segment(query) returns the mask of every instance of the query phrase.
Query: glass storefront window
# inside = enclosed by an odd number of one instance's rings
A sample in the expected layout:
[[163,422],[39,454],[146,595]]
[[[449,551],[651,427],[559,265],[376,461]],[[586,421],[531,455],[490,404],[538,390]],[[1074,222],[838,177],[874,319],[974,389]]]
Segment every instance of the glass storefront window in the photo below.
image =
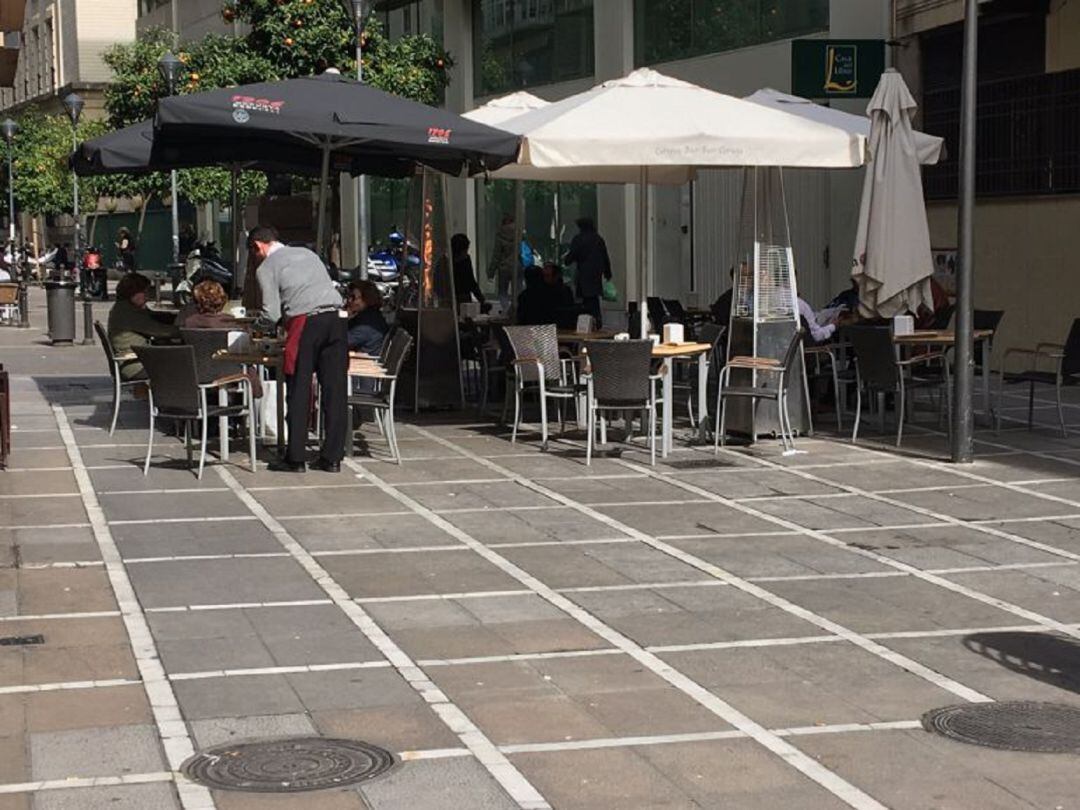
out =
[[638,66],[715,53],[798,36],[829,29],[829,0],[634,0],[635,18],[635,61]]
[[590,76],[594,74],[593,0],[473,0],[474,91],[477,96],[495,95],[526,87]]
[[374,12],[383,26],[383,30],[390,39],[397,39],[403,36],[422,34],[430,35],[440,43],[443,39],[443,0],[382,0],[373,5]]
[[[577,183],[551,183],[526,181],[523,185],[525,214],[523,237],[531,246],[535,262],[555,261],[561,265],[561,258],[568,250],[570,241],[577,232],[575,221],[584,215],[597,220],[597,196],[595,184]],[[497,180],[477,185],[477,231],[474,252],[478,280],[486,293],[495,293],[495,280],[488,277],[490,259],[502,219],[505,214],[513,215],[515,208],[515,181]],[[573,285],[572,270],[564,269],[568,284]]]

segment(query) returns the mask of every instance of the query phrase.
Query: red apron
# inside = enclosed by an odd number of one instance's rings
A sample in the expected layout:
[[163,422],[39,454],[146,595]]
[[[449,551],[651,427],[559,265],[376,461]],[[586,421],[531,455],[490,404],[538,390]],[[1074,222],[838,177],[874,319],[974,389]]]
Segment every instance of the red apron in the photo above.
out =
[[286,319],[285,324],[286,339],[284,349],[284,372],[286,376],[293,376],[295,373],[300,340],[308,315],[303,314]]

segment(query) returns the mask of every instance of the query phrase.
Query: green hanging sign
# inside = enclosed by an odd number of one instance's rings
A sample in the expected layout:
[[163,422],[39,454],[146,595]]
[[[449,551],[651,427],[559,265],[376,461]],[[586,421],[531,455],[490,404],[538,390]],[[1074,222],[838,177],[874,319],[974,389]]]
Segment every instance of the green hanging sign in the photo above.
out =
[[883,40],[837,40],[803,39],[792,41],[792,93],[806,98],[870,98],[885,67],[885,44]]

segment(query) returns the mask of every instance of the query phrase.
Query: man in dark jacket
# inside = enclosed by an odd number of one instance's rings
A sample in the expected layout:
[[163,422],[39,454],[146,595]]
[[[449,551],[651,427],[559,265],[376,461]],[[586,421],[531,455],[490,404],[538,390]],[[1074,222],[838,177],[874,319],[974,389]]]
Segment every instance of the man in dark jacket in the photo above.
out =
[[598,329],[602,324],[600,300],[603,290],[603,281],[612,277],[611,263],[605,241],[598,233],[592,218],[584,217],[577,220],[578,233],[571,242],[569,250],[565,257],[565,264],[575,263],[577,268],[576,281],[578,295],[581,299],[585,313],[592,315]]

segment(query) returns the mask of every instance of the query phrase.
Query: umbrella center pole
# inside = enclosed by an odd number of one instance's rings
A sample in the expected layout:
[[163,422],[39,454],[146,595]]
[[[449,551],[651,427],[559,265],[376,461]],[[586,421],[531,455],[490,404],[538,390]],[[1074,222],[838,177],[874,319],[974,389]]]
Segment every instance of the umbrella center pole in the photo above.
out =
[[327,142],[322,148],[321,179],[318,203],[316,239],[316,249],[320,257],[326,257],[325,231],[326,225],[326,206],[328,194],[330,150],[330,146]]

